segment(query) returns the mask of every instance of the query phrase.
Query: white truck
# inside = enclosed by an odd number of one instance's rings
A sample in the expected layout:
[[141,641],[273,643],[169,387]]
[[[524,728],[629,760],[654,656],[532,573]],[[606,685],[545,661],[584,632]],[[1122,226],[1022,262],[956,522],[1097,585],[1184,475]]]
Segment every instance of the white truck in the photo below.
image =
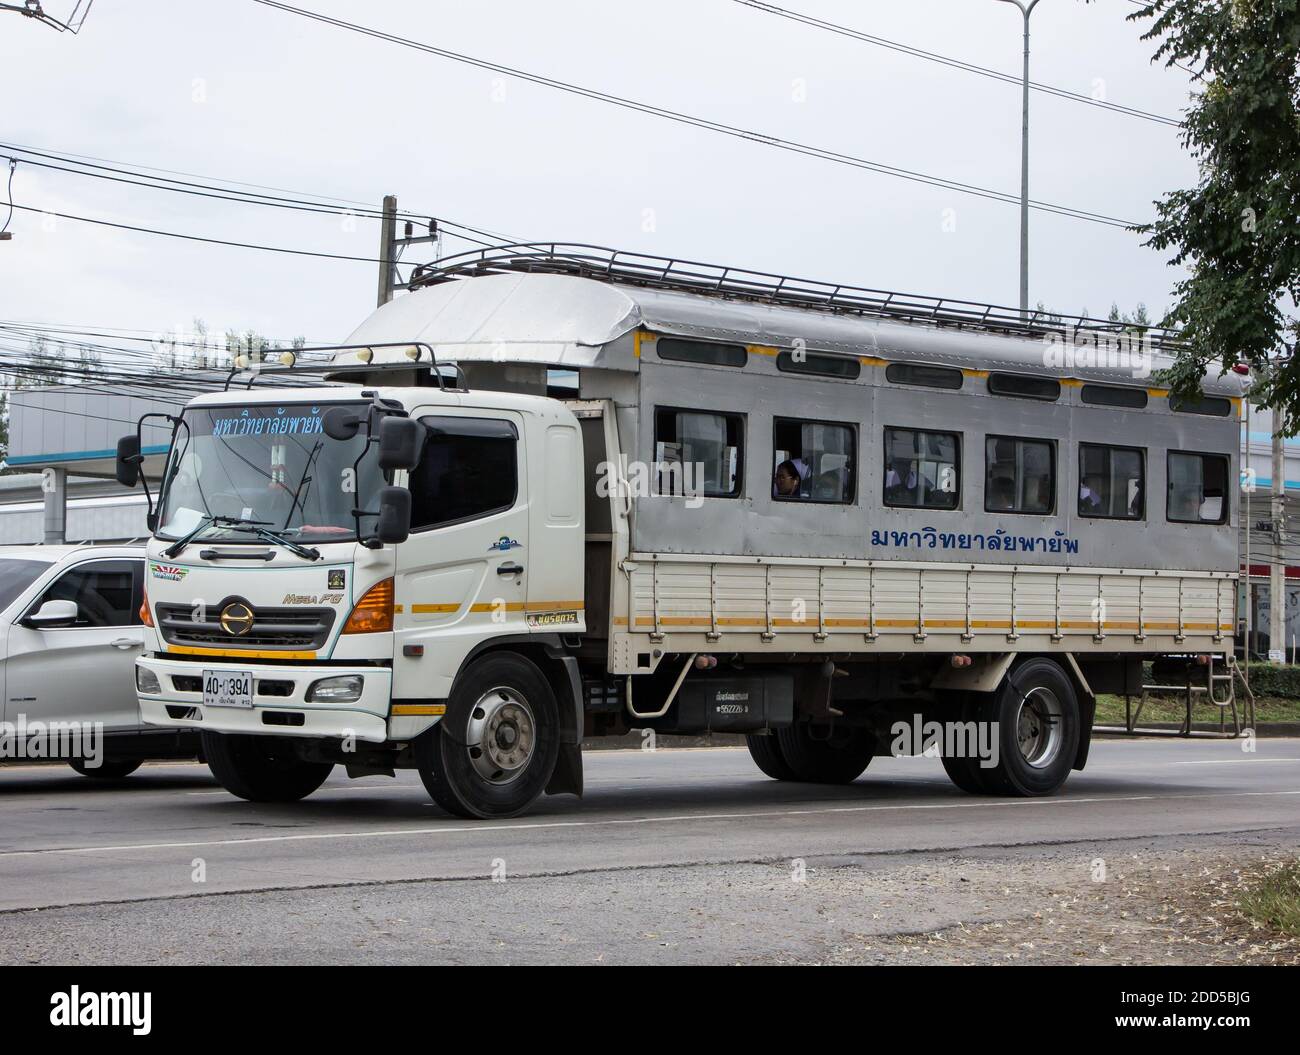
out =
[[[248,800],[295,800],[313,792],[339,763],[354,777],[414,766],[439,805],[463,817],[515,816],[543,793],[582,792],[582,738],[641,730],[744,733],[757,766],[774,779],[851,782],[876,755],[901,750],[898,730],[942,728],[944,765],[956,785],[972,793],[1049,794],[1086,761],[1096,692],[1138,692],[1143,658],[1230,653],[1236,597],[1235,465],[1241,378],[1208,379],[1201,402],[1181,406],[1152,384],[1132,349],[1053,362],[1043,352],[1067,332],[1109,341],[1110,324],[1079,319],[1026,325],[1015,312],[568,247],[511,247],[421,273],[416,291],[379,309],[344,345],[237,365],[225,392],[197,396],[177,419],[152,514],[142,613],[148,637],[135,677],[146,722],[202,732],[203,753],[222,785]],[[118,445],[119,480],[135,484],[142,466],[138,431]]]

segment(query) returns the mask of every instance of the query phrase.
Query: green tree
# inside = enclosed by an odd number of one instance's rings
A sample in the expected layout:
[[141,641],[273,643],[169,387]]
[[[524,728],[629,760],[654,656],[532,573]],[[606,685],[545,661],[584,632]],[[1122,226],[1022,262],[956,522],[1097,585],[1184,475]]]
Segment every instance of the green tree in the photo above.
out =
[[1181,329],[1188,343],[1164,378],[1180,395],[1194,396],[1206,371],[1246,363],[1259,379],[1252,399],[1284,413],[1293,431],[1300,425],[1300,364],[1294,355],[1300,328],[1300,0],[1150,0],[1128,17],[1146,24],[1142,39],[1158,43],[1153,59],[1191,72],[1195,87],[1183,124],[1182,142],[1199,164],[1199,179],[1194,187],[1171,192],[1156,202],[1157,219],[1137,229],[1154,249],[1171,252],[1170,263],[1185,267],[1190,273],[1174,287],[1176,301],[1164,321]]

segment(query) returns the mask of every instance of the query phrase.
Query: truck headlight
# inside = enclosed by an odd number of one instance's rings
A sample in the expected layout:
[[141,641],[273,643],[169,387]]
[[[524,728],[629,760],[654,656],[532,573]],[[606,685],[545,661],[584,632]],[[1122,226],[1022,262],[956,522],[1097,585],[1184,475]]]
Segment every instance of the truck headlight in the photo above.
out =
[[135,671],[137,690],[143,694],[157,694],[161,693],[160,683],[156,675],[150,670],[137,664]]
[[305,697],[308,702],[353,702],[359,699],[362,691],[363,677],[359,675],[346,675],[317,680],[310,685]]

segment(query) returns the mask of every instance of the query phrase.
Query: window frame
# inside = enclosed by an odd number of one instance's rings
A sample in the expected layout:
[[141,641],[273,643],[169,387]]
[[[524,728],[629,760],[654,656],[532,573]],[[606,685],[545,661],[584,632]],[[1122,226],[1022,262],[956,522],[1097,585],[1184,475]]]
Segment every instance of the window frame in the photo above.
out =
[[[1171,393],[1168,401],[1171,412],[1178,414],[1188,414],[1197,416],[1227,419],[1231,417],[1233,412],[1232,398],[1203,393],[1196,401],[1186,401]],[[1223,407],[1222,412],[1211,408]]]
[[[1075,463],[1078,473],[1077,486],[1073,493],[1075,514],[1083,519],[1135,523],[1147,523],[1147,503],[1149,476],[1147,465],[1148,448],[1131,446],[1080,441],[1077,446],[1079,456]],[[1130,451],[1139,454],[1141,475],[1140,480],[1140,505],[1138,515],[1134,516],[1083,512],[1079,507],[1078,487],[1082,487],[1084,477],[1082,460],[1084,448],[1096,448],[1109,451]]]
[[[652,454],[656,454],[659,441],[659,417],[662,412],[693,414],[699,416],[734,418],[739,422],[735,487],[735,491],[731,493],[715,494],[702,493],[700,497],[704,499],[714,499],[735,500],[745,497],[746,448],[747,438],[747,415],[743,412],[723,410],[703,410],[696,408],[654,404],[651,424]],[[656,493],[652,497],[674,499],[688,497],[684,495],[667,495]],[[657,469],[658,457],[652,457],[649,463]]]
[[[1166,449],[1166,473],[1165,504],[1166,522],[1176,524],[1202,526],[1224,526],[1230,522],[1232,485],[1232,468],[1230,455],[1218,452],[1175,449]],[[1224,464],[1224,492],[1220,518],[1216,520],[1194,519],[1190,520],[1174,518],[1170,515],[1169,502],[1169,491],[1171,479],[1170,468],[1170,460],[1175,455],[1220,459]]]
[[851,462],[848,476],[849,494],[847,498],[841,501],[790,496],[780,496],[774,493],[774,488],[768,487],[771,500],[785,504],[810,505],[824,505],[844,507],[857,506],[860,446],[859,441],[860,429],[857,423],[780,416],[772,418],[772,455],[776,453],[776,429],[779,424],[818,425],[849,429],[851,437]]
[[[963,510],[963,433],[944,430],[884,425],[882,435],[882,455],[886,460],[882,462],[881,495],[882,506],[886,508],[908,510],[923,510],[935,512],[957,512]],[[954,447],[955,465],[957,476],[955,492],[956,502],[951,506],[937,506],[917,504],[902,504],[889,501],[887,495],[889,444],[889,432],[905,432],[930,435],[949,436],[955,440]]]
[[82,625],[36,628],[43,633],[55,632],[124,629],[143,625],[140,616],[140,609],[143,604],[144,576],[144,558],[128,556],[99,556],[57,569],[52,579],[40,587],[38,594],[14,621],[15,625],[21,624],[30,616],[38,612],[50,591],[71,574],[82,573],[96,565],[111,564],[125,564],[130,566],[131,578],[131,602],[126,623],[115,623],[99,625]]
[[[506,426],[512,434],[511,441],[513,445],[515,467],[512,496],[509,503],[486,511],[435,524],[416,526],[413,522],[409,534],[421,534],[470,523],[506,512],[515,508],[519,501],[521,472],[519,461],[519,429],[515,422],[507,418],[483,417],[478,414],[461,416],[442,413],[421,414],[415,420],[426,428],[431,428],[425,422],[430,419],[460,423],[469,422],[479,423],[486,422]],[[426,439],[421,455],[421,463],[433,437],[432,433]],[[418,467],[407,472],[407,489],[411,487],[412,479]],[[472,436],[470,433],[452,433],[452,435]],[[414,519],[414,505],[411,513]]]
[[[985,457],[984,512],[1002,515],[1019,515],[1045,517],[1057,515],[1058,490],[1059,490],[1058,453],[1059,441],[1053,438],[1045,437],[1017,436],[998,434],[985,434]],[[990,509],[988,504],[989,498],[989,472],[991,465],[988,455],[988,442],[1002,440],[1020,443],[1045,444],[1049,449],[1049,487],[1051,500],[1047,511],[1040,511],[1016,509]]]

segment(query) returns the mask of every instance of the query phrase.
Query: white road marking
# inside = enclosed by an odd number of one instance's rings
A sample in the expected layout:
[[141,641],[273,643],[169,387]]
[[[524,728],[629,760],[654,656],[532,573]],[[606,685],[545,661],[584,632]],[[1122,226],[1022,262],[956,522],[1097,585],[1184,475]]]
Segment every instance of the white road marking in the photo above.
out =
[[830,814],[985,808],[1029,808],[1085,804],[1204,799],[1220,800],[1241,797],[1271,797],[1300,795],[1300,790],[1283,791],[1106,797],[1025,799],[1005,801],[982,801],[936,804],[909,804],[827,807],[807,809],[672,815],[653,817],[500,824],[464,824],[430,828],[412,828],[351,832],[318,833],[178,842],[53,848],[0,852],[0,859],[56,855],[69,855],[227,846],[354,839],[364,839],[511,831],[646,825],[689,822],[809,816]]

